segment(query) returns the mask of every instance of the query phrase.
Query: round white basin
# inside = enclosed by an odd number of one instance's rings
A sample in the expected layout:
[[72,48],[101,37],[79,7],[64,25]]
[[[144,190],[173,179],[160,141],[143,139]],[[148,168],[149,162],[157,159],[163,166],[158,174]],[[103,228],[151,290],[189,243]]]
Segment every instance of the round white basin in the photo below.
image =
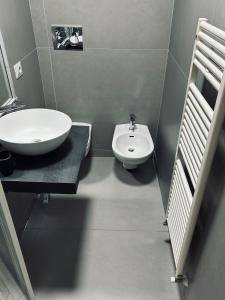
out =
[[10,113],[0,118],[0,142],[6,149],[19,154],[35,156],[47,153],[59,147],[66,139],[70,131],[72,124],[70,117],[63,113],[55,110],[36,108],[38,109],[28,109]]
[[116,150],[117,154],[120,158],[121,159],[136,163],[144,162],[149,156],[152,153],[153,149],[153,144],[149,141],[148,137],[145,136],[141,134],[136,133],[134,134],[121,134],[121,135],[117,137],[116,144]]
[[152,154],[154,150],[154,145],[148,126],[140,124],[136,124],[135,129],[131,131],[129,124],[120,124],[116,125],[113,137],[112,146],[113,152],[116,158],[121,161],[126,169],[135,169],[139,165],[145,163]]
[[118,149],[122,155],[124,155],[127,157],[135,158],[136,157],[141,158],[149,155],[152,151],[153,146],[150,143],[148,139],[144,135],[138,134],[121,134],[117,139],[116,146],[117,144]]

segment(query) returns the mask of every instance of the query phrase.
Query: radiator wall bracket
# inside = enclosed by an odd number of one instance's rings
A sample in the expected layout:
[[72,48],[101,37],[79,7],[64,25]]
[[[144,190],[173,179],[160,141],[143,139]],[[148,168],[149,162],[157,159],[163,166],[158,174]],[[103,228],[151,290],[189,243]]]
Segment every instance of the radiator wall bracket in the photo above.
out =
[[188,287],[189,284],[188,279],[185,275],[179,275],[171,277],[171,282],[174,283],[181,283],[186,287]]

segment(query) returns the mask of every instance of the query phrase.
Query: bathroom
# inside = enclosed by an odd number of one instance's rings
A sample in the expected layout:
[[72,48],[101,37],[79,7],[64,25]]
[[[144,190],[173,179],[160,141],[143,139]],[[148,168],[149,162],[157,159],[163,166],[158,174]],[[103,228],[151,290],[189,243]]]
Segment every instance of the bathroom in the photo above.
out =
[[[5,193],[0,188],[0,199],[6,198],[7,202],[0,200],[1,229],[0,234],[0,267],[3,275],[3,265],[13,284],[11,292],[0,273],[0,299],[32,299],[34,294],[36,299],[83,299],[198,300],[225,299],[224,283],[225,277],[224,261],[225,193],[224,189],[225,145],[224,125],[220,132],[193,236],[184,266],[185,278],[171,282],[176,272],[170,236],[167,226],[163,225],[166,216],[174,163],[197,27],[199,18],[205,18],[215,27],[225,31],[225,2],[221,0],[139,0],[105,1],[75,0],[0,0],[0,27],[6,58],[4,62],[11,91],[26,107],[21,113],[31,108],[48,109],[67,114],[78,128],[80,124],[92,124],[86,131],[86,140],[91,137],[90,148],[81,150],[89,152],[79,165],[75,186],[64,184],[66,171],[55,172],[55,177],[59,176],[60,181],[44,192],[46,185],[42,182],[28,180],[31,173],[30,157],[25,155],[22,162],[27,163],[24,186],[14,181],[10,191],[7,176],[0,176]],[[133,170],[122,161],[113,145],[115,129],[118,124],[125,124],[130,136],[135,135],[140,123],[147,126],[151,146],[147,158]],[[57,28],[76,27],[83,47],[55,45]],[[203,89],[210,99],[215,99],[215,92],[204,82]],[[0,106],[6,101],[2,96],[2,80],[0,71]],[[75,138],[74,152],[79,151],[80,143]],[[5,117],[14,115],[10,113],[0,118],[0,124]],[[7,134],[8,126],[0,129]],[[14,170],[14,180],[20,171]],[[15,128],[19,123],[9,124]],[[8,211],[12,214],[5,219]]]

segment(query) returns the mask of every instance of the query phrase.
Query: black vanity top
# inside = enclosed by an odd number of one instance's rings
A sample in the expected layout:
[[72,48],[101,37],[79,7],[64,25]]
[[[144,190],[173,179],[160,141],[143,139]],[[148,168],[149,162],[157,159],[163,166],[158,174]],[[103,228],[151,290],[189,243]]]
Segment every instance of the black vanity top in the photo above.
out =
[[56,193],[71,194],[76,193],[79,180],[79,173],[82,161],[85,155],[86,147],[89,135],[89,130],[87,126],[72,126],[69,136],[63,144],[57,149],[45,155],[33,157],[18,155],[13,155],[16,167],[12,175],[6,177],[0,176],[4,190],[6,191],[19,192],[44,193]]

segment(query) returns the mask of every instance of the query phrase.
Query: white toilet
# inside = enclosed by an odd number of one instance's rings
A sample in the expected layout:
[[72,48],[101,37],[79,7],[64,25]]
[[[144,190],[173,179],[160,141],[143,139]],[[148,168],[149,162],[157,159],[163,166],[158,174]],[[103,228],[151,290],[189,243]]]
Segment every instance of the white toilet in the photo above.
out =
[[154,146],[152,138],[148,128],[146,125],[136,124],[131,130],[130,124],[119,124],[121,125],[116,125],[113,138],[112,145],[113,152],[116,158],[123,163],[124,168],[129,169],[133,169],[137,168],[139,164],[145,163],[152,154],[154,150]]

